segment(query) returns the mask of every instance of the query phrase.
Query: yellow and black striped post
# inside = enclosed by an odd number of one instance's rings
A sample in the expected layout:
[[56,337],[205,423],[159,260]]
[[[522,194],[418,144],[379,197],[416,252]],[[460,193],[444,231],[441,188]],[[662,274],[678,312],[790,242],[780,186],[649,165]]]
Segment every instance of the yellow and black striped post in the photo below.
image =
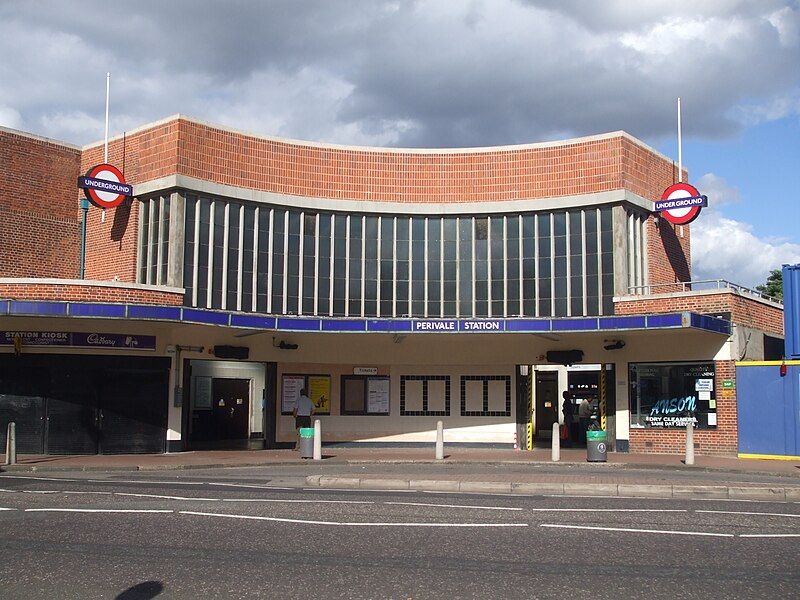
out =
[[600,423],[602,431],[606,431],[607,407],[607,372],[605,364],[601,364],[601,367],[599,375],[599,405]]
[[534,379],[533,372],[533,368],[530,364],[528,367],[527,390],[527,434],[526,447],[528,451],[533,450],[533,385]]

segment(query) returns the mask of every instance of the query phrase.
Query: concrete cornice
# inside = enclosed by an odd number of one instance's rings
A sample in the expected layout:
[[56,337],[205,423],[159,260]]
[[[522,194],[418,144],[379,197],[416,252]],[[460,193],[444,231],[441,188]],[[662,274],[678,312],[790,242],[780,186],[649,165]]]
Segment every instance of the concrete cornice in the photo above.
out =
[[135,185],[136,197],[145,197],[181,189],[198,195],[213,196],[272,205],[324,211],[341,212],[430,215],[435,214],[487,214],[541,211],[586,207],[626,202],[650,213],[653,207],[653,202],[624,189],[569,196],[501,201],[432,203],[368,201],[360,200],[323,198],[291,195],[226,185],[182,175],[172,175]]

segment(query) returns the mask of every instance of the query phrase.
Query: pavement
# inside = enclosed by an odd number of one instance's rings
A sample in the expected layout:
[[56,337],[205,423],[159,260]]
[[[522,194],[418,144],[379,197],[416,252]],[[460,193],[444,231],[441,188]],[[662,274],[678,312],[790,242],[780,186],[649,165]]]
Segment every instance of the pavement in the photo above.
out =
[[248,473],[255,477],[269,476],[274,483],[290,487],[311,487],[337,489],[470,492],[631,497],[745,499],[768,501],[800,501],[800,462],[758,460],[716,456],[698,456],[694,466],[683,465],[682,456],[650,454],[609,453],[607,463],[586,463],[584,449],[562,449],[562,461],[552,463],[549,450],[539,449],[530,452],[500,449],[448,448],[444,460],[435,461],[433,448],[325,447],[322,461],[305,460],[292,450],[232,451],[205,451],[149,455],[19,456],[17,465],[0,467],[0,473],[58,473],[68,475],[79,473],[154,472],[199,472],[214,473],[229,470],[236,478]]

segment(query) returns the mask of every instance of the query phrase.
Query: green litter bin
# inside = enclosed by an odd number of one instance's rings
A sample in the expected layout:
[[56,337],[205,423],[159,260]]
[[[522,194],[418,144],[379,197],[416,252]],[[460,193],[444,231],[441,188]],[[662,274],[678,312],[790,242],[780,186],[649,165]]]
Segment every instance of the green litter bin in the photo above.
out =
[[587,462],[607,462],[607,439],[606,432],[602,430],[589,430],[586,432],[587,444]]
[[300,450],[301,458],[313,458],[314,439],[315,429],[313,428],[299,428],[300,438]]

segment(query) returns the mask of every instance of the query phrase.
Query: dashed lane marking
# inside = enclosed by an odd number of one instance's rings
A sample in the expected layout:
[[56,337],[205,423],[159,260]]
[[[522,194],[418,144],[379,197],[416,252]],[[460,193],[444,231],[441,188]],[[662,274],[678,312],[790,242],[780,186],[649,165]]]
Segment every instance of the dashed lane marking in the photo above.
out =
[[786,534],[740,534],[739,537],[746,538],[800,538],[800,533],[790,533]]
[[27,509],[23,509],[27,512],[63,512],[86,513],[173,513],[176,511],[165,509],[98,509],[76,508],[31,508]]
[[14,508],[10,508],[0,507],[0,511],[15,511],[19,509]]
[[701,510],[696,510],[697,513],[714,514],[746,515],[765,516],[787,517],[794,518],[800,518],[800,514],[780,513],[753,512],[735,511],[702,510]]
[[465,505],[444,504],[428,503],[400,502],[385,502],[382,504],[391,505],[411,506],[430,507],[453,508],[490,510],[507,511],[522,511],[522,508],[510,507],[483,506]]
[[179,511],[180,514],[229,518],[235,519],[269,521],[291,523],[317,525],[367,527],[425,527],[466,528],[497,528],[520,527],[529,527],[528,523],[439,523],[433,522],[421,523],[399,522],[347,522],[306,520],[285,518],[214,513],[187,511]]
[[531,508],[527,510],[534,512],[588,512],[592,513],[603,512],[614,513],[618,512],[631,513],[642,512],[651,513],[655,512],[660,513],[685,513],[690,511],[687,509],[657,509],[649,508],[645,509],[603,508]]
[[619,532],[642,533],[656,534],[675,535],[698,536],[723,537],[735,537],[734,534],[724,533],[697,532],[666,530],[637,529],[633,528],[621,528],[593,526],[570,525],[560,524],[540,524],[539,527],[586,530],[608,531]]

